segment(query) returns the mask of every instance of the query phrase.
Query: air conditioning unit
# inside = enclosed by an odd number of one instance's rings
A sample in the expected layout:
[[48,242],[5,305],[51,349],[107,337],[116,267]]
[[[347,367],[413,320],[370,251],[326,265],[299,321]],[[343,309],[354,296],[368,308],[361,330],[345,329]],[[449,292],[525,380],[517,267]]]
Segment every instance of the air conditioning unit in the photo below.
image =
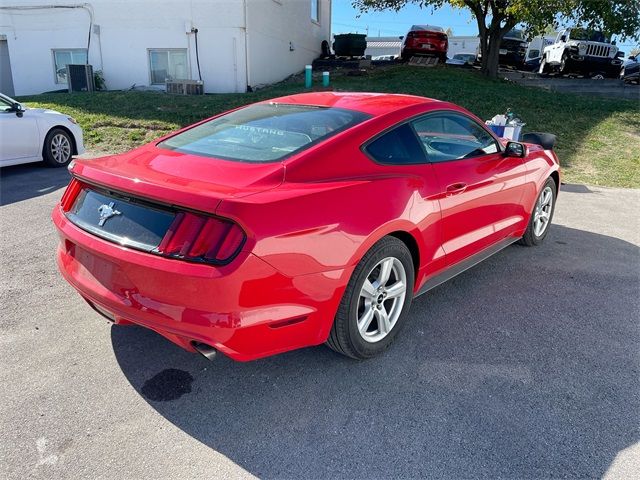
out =
[[185,95],[204,95],[204,89],[203,82],[194,80],[178,79],[172,80],[166,80],[166,89],[167,93]]
[[95,90],[94,78],[92,65],[78,64],[66,64],[66,71],[68,87],[69,92],[91,92]]

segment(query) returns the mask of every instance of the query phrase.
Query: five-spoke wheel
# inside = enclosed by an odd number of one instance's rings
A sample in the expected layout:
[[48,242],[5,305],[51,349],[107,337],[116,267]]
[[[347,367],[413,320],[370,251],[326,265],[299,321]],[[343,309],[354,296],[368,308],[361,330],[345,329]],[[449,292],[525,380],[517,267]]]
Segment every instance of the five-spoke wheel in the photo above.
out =
[[388,236],[382,239],[371,248],[360,261],[352,275],[338,310],[327,344],[331,348],[338,352],[354,358],[369,358],[383,351],[394,339],[406,319],[413,295],[414,281],[414,268],[413,259],[407,245],[397,238]]
[[374,266],[364,282],[360,294],[358,309],[358,318],[357,322],[358,330],[363,339],[368,342],[376,342],[384,338],[393,328],[402,312],[407,286],[405,269],[400,261],[393,257],[387,257]]
[[542,188],[534,206],[528,226],[523,237],[521,238],[520,243],[527,246],[539,245],[544,239],[548,232],[553,216],[557,189],[556,184],[553,178],[548,178]]

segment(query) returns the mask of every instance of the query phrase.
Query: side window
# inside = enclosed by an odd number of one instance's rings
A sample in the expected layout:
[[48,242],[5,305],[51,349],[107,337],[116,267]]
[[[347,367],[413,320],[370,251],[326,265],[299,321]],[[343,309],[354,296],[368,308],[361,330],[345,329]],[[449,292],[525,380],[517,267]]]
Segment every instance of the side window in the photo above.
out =
[[6,113],[4,112],[9,112],[12,107],[12,105],[9,101],[4,99],[5,98],[0,97],[0,112]]
[[480,156],[499,152],[498,143],[483,127],[473,120],[461,114],[451,113],[436,113],[413,122],[413,126],[424,148],[429,162],[442,162]]
[[409,124],[404,124],[386,133],[373,141],[366,146],[365,151],[375,160],[380,163],[387,164],[409,164],[426,163],[425,156],[417,141],[414,133]]

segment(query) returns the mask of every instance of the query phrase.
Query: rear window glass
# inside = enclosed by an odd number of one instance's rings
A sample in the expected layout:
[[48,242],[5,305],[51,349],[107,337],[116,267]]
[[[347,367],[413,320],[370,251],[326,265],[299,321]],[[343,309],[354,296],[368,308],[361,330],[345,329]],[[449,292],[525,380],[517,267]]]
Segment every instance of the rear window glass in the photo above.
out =
[[369,116],[360,112],[334,108],[279,104],[260,104],[247,107],[216,118],[178,134],[158,144],[158,147],[198,155],[247,162],[265,162],[276,161],[303,150],[369,118]]

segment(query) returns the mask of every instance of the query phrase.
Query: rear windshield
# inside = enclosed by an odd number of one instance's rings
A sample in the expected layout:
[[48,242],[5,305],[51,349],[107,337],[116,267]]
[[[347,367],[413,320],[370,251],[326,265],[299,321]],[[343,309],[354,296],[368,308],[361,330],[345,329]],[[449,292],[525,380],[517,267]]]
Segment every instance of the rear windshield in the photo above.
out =
[[411,31],[427,31],[440,32],[444,32],[443,28],[438,26],[424,25],[413,25],[410,30]]
[[246,162],[265,162],[276,161],[303,150],[369,118],[369,116],[360,112],[334,108],[279,104],[257,104],[235,111],[209,121],[178,134],[158,144],[158,147],[196,155]]

